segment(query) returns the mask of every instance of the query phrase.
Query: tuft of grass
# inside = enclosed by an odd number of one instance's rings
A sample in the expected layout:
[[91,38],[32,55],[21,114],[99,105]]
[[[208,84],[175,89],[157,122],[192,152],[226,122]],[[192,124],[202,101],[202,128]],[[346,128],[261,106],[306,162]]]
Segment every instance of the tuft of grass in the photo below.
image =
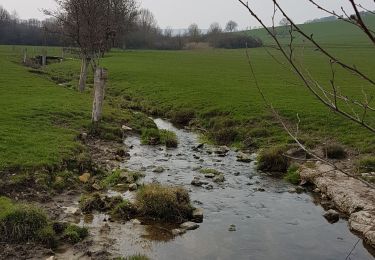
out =
[[190,200],[189,194],[187,190],[181,187],[176,187],[164,186],[157,184],[151,184],[143,186],[137,193],[136,196],[136,204],[140,214],[146,217],[157,219],[164,221],[171,221],[182,222],[187,220],[191,218],[193,210]]
[[195,118],[195,111],[191,109],[179,109],[179,110],[171,112],[170,115],[171,122],[177,125],[182,126],[188,126],[191,121]]
[[70,243],[75,244],[81,241],[87,237],[89,233],[87,228],[85,227],[81,227],[74,225],[71,224],[67,226],[63,233],[63,237],[70,242]]
[[288,169],[288,170],[285,176],[284,177],[285,180],[295,185],[298,185],[301,181],[300,175],[299,172],[299,166],[295,164],[292,164]]
[[167,130],[160,130],[160,141],[161,143],[166,145],[167,148],[176,148],[178,145],[178,140],[177,136],[174,132]]
[[103,211],[106,209],[106,205],[101,196],[99,193],[94,193],[92,194],[84,195],[80,198],[80,202],[79,202],[82,212],[89,213],[95,210],[102,211]]
[[101,182],[101,186],[106,187],[111,187],[116,185],[120,183],[129,184],[137,182],[137,181],[145,176],[143,173],[133,171],[123,170],[119,170],[119,169],[112,172],[104,178]]
[[215,169],[207,168],[203,168],[205,169],[200,169],[199,172],[203,174],[211,174],[218,175],[222,174],[221,172]]
[[223,128],[218,130],[214,130],[210,132],[210,136],[217,144],[222,145],[229,145],[235,142],[239,134],[236,128],[232,127],[227,127],[229,128]]
[[340,145],[336,144],[331,144],[323,147],[323,151],[325,156],[330,159],[342,159],[346,158],[347,154],[345,150],[345,148]]
[[137,209],[130,201],[126,200],[123,201],[117,205],[115,207],[111,212],[111,215],[115,218],[116,218],[124,220],[129,220],[133,218],[137,213]]
[[147,129],[142,129],[141,138],[141,143],[145,145],[157,145],[161,143],[161,139],[160,132],[158,129],[150,128],[145,128]]
[[362,173],[375,172],[375,157],[371,156],[367,156],[367,157],[360,159],[357,163],[357,167],[360,173]]
[[142,130],[141,139],[142,144],[147,145],[157,145],[162,144],[169,148],[176,148],[178,145],[178,141],[177,136],[174,132],[167,130],[162,130],[151,128],[147,128],[149,129],[144,129]]
[[263,171],[270,172],[278,172],[285,173],[287,170],[289,166],[289,159],[287,159],[284,155],[286,149],[283,147],[273,147],[271,148],[265,149],[261,150],[261,151],[258,157],[258,169]]
[[22,204],[16,204],[12,203],[10,199],[4,197],[0,197],[0,241],[7,242],[23,242],[31,240],[32,241],[42,241],[49,242],[53,236],[53,232],[49,227],[47,215],[40,209],[30,205]]

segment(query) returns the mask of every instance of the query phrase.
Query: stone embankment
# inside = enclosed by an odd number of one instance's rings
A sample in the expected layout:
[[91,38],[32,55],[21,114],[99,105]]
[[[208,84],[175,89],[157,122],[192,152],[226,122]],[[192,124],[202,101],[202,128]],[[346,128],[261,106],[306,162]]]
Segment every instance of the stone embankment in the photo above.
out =
[[375,247],[375,190],[358,180],[348,176],[334,169],[333,167],[317,162],[314,168],[303,167],[300,173],[302,179],[310,182],[316,185],[317,189],[321,192],[322,196],[331,200],[337,209],[348,216],[349,220],[349,225],[352,231],[361,234],[367,243]]

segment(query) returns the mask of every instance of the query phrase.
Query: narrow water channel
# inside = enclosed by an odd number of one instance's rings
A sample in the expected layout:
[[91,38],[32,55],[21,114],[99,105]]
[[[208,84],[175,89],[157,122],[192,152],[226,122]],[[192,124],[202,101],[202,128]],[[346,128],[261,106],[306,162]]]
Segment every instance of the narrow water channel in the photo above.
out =
[[[199,137],[190,131],[178,129],[164,120],[156,119],[155,121],[159,128],[171,130],[177,134],[180,146],[176,149],[168,149],[161,147],[142,146],[138,137],[129,137],[124,141],[128,147],[133,147],[130,151],[131,157],[129,161],[124,162],[123,167],[133,170],[139,170],[146,173],[145,183],[154,182],[173,185],[182,185],[189,190],[194,205],[204,209],[204,221],[198,229],[177,237],[172,237],[169,230],[173,227],[153,225],[135,225],[130,222],[123,224],[109,222],[110,229],[102,231],[104,215],[96,215],[89,219],[84,222],[101,240],[105,241],[111,251],[123,255],[142,253],[153,259],[254,259],[302,259],[306,260],[327,259],[344,259],[357,241],[357,237],[349,231],[347,221],[341,220],[335,224],[330,224],[323,218],[324,211],[319,205],[315,204],[313,196],[307,193],[299,194],[287,192],[293,187],[282,180],[270,178],[256,170],[255,163],[243,163],[236,161],[236,151],[230,151],[226,157],[220,157],[212,152],[216,148],[206,145],[201,149],[193,150],[199,143]],[[203,177],[198,168],[212,168],[224,173],[226,181],[222,184],[217,184]],[[350,258],[367,260],[373,258],[362,242],[357,245]],[[196,175],[212,183],[212,189],[192,186],[191,182]],[[154,173],[155,167],[162,167],[166,170],[161,173]],[[124,193],[123,196],[131,197],[131,193]],[[229,231],[231,226],[235,227],[235,231]]]

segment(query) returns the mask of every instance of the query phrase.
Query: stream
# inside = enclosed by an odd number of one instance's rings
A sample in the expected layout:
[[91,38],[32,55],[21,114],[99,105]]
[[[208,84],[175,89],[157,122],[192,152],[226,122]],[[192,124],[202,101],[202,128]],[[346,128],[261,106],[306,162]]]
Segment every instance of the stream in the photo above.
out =
[[[295,187],[282,180],[269,177],[257,171],[254,162],[244,163],[237,161],[237,153],[232,150],[223,158],[214,153],[215,147],[206,145],[201,149],[192,149],[200,143],[198,135],[183,129],[178,129],[168,122],[160,119],[155,119],[158,128],[174,131],[179,138],[179,148],[169,149],[162,147],[141,146],[139,137],[131,136],[125,140],[126,146],[131,147],[129,160],[123,163],[123,168],[146,172],[145,183],[156,182],[172,185],[181,185],[188,189],[194,205],[204,209],[204,221],[197,230],[189,231],[181,236],[173,237],[170,232],[173,227],[158,225],[136,225],[131,222],[121,223],[102,222],[107,216],[100,214],[86,216],[80,223],[89,227],[97,242],[111,252],[125,256],[139,253],[147,255],[152,259],[276,259],[312,259],[345,259],[359,238],[349,231],[347,221],[342,219],[337,223],[330,225],[323,216],[324,210],[316,201],[313,194],[305,193],[300,194],[287,192]],[[206,178],[199,172],[198,168],[212,168],[224,173],[226,181],[219,185]],[[349,259],[374,259],[361,240],[354,250]],[[202,180],[207,180],[213,187],[195,187],[190,184],[195,176],[200,176]],[[162,173],[153,172],[156,167],[162,167],[166,170]],[[132,199],[132,194],[127,192],[120,195]],[[231,226],[235,227],[235,231],[229,231]],[[117,195],[117,191],[109,194]]]

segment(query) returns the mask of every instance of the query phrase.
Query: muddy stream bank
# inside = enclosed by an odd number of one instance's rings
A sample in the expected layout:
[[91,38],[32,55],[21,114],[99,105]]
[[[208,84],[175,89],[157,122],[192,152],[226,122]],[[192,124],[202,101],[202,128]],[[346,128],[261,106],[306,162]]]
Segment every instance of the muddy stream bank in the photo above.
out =
[[[155,182],[172,185],[181,185],[188,189],[194,206],[204,209],[204,221],[198,229],[176,237],[172,236],[171,231],[175,227],[155,224],[141,225],[132,222],[122,223],[110,222],[105,214],[87,215],[75,221],[88,227],[93,240],[85,246],[110,252],[111,254],[124,256],[141,253],[153,259],[312,259],[344,259],[359,239],[349,231],[347,220],[343,219],[332,225],[323,217],[324,211],[312,194],[306,193],[299,194],[288,192],[295,187],[283,181],[268,177],[256,170],[255,162],[247,163],[237,161],[237,153],[231,149],[224,158],[217,155],[213,146],[206,145],[202,148],[194,149],[199,143],[198,135],[186,130],[178,129],[165,120],[155,119],[156,123],[160,129],[172,130],[178,135],[179,145],[177,149],[167,149],[163,147],[142,146],[139,137],[133,136],[126,138],[125,145],[130,148],[130,159],[121,164],[123,168],[144,172],[146,176],[142,181],[146,183]],[[216,183],[199,172],[199,169],[215,169],[225,174],[224,183]],[[373,259],[372,254],[361,241],[353,252],[350,259]],[[56,255],[58,259],[71,259],[80,255],[70,249]],[[208,184],[201,187],[190,185],[195,176]],[[134,194],[129,192],[119,193],[130,200]],[[114,191],[109,191],[109,195],[119,195]],[[159,171],[155,172],[156,167]]]

